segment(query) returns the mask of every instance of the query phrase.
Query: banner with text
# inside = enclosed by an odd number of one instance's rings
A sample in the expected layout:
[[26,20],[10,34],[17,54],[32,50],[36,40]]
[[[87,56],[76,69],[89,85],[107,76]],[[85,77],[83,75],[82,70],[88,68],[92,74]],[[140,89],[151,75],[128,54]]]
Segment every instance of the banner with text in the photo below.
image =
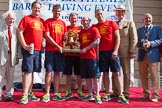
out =
[[[105,18],[109,19],[113,19],[116,20],[115,14],[113,11],[119,3],[120,3],[124,4],[129,11],[128,12],[126,16],[126,19],[133,19],[133,0],[37,0],[42,3],[42,6],[40,15],[43,19],[47,20],[45,19],[52,17],[52,8],[54,4],[60,4],[62,9],[61,18],[62,19],[66,22],[68,26],[68,17],[71,12],[74,12],[78,14],[79,21],[83,16],[88,16],[92,21],[92,23],[96,23],[97,19],[96,21],[94,14],[95,10],[99,8],[103,10]],[[31,13],[31,3],[36,0],[9,0],[9,10],[11,10],[15,12],[17,16],[17,18],[16,23],[20,23],[19,22],[22,17]]]

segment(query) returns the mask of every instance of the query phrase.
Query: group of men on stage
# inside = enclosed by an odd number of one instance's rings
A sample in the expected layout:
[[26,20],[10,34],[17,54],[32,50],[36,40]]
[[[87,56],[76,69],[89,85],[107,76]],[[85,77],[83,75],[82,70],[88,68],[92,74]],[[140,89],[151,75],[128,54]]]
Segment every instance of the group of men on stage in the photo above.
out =
[[[101,9],[95,9],[95,17],[99,23],[90,25],[91,19],[84,15],[81,20],[81,26],[78,26],[78,19],[76,13],[71,13],[69,16],[70,25],[66,26],[66,23],[60,18],[61,12],[61,5],[53,5],[52,11],[53,17],[45,20],[39,16],[41,9],[41,3],[37,1],[34,1],[31,6],[32,13],[23,17],[19,23],[18,28],[13,27],[16,16],[12,11],[8,11],[3,14],[4,24],[0,29],[0,100],[2,100],[2,95],[3,79],[6,78],[6,90],[4,94],[5,101],[13,101],[14,91],[13,87],[13,82],[15,65],[18,64],[19,59],[22,58],[22,67],[21,67],[23,74],[22,78],[23,92],[20,102],[22,104],[27,104],[29,100],[36,101],[40,101],[40,98],[36,97],[32,91],[33,83],[33,72],[41,72],[41,63],[42,43],[43,37],[46,41],[45,50],[45,59],[44,64],[46,70],[45,77],[45,93],[42,97],[41,102],[48,102],[51,100],[64,101],[73,97],[71,87],[71,76],[73,73],[77,76],[78,92],[78,98],[84,101],[93,100],[98,104],[102,104],[102,101],[110,101],[113,96],[118,97],[118,102],[125,104],[129,104],[130,94],[129,92],[131,68],[132,62],[136,56],[136,52],[138,53],[137,58],[139,66],[139,74],[141,79],[143,90],[143,98],[151,100],[152,102],[156,102],[160,99],[159,94],[158,64],[160,61],[160,54],[159,47],[162,43],[162,31],[160,27],[152,24],[153,18],[150,13],[145,13],[143,16],[143,26],[136,29],[134,21],[125,19],[125,16],[128,10],[120,3],[114,11],[119,21],[106,20]],[[60,71],[66,76],[66,95],[62,97],[59,92],[60,76]],[[82,91],[82,79],[86,79],[86,82],[88,90],[88,94],[85,96]],[[102,77],[105,93],[103,97],[100,96],[99,81]],[[149,72],[151,74],[152,84],[154,90],[152,95],[149,90],[148,79]],[[113,92],[112,95],[109,90],[110,84],[109,73],[112,72]],[[54,96],[51,98],[50,88],[52,80],[54,85]],[[122,89],[120,77],[121,67],[123,74],[123,87]],[[64,47],[68,48],[73,51],[66,53]],[[80,47],[79,53],[74,52]],[[54,77],[51,81],[52,73],[54,73]],[[67,42],[70,46],[65,46]],[[95,93],[92,92],[94,88]],[[103,74],[101,78],[101,73]]]

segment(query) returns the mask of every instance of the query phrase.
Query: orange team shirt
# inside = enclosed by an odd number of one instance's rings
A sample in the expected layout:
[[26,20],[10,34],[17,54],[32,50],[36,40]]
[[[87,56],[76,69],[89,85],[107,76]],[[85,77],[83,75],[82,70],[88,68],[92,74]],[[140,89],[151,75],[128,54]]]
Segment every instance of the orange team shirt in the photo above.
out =
[[[79,33],[81,31],[81,27],[80,26],[76,26],[74,27],[69,25],[68,27],[67,25],[67,31],[75,31],[73,32]],[[81,54],[63,54],[66,56],[79,56]]]
[[118,25],[117,25],[115,21],[108,20],[103,23],[99,23],[94,25],[93,26],[97,27],[100,33],[101,37],[99,48],[100,51],[114,50],[115,44],[115,35],[114,33],[115,31],[120,29]]
[[18,28],[22,29],[23,30],[25,31],[23,33],[26,44],[29,45],[30,43],[34,43],[34,50],[39,50],[39,52],[42,48],[42,44],[43,32],[44,29],[43,28],[44,20],[43,19],[39,17],[35,17],[31,15],[30,15],[23,17],[20,22],[18,26]]
[[[79,40],[81,44],[81,49],[82,49],[90,45],[96,38],[100,38],[100,34],[97,28],[95,27],[91,27],[87,30],[82,29],[80,33],[79,34]],[[80,54],[80,58],[83,59],[97,59],[97,49],[98,48],[94,47],[92,48],[85,53],[84,54]]]
[[[64,21],[60,19],[59,20],[55,20],[52,18],[50,18],[46,20],[45,23],[45,32],[49,32],[51,37],[52,37],[52,38],[58,45],[62,47],[62,43],[64,35],[67,30],[66,25]],[[52,45],[47,41],[46,40],[46,45],[45,50],[48,51],[58,51],[58,49]]]

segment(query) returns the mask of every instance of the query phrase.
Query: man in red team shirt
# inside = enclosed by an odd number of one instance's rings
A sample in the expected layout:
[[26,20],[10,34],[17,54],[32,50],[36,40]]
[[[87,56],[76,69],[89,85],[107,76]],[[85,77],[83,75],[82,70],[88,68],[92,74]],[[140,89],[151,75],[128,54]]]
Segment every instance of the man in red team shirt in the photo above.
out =
[[[97,56],[98,58],[97,47],[99,45],[100,39],[100,34],[97,28],[93,27],[90,26],[90,19],[87,17],[83,17],[81,21],[82,26],[83,24],[83,29],[81,30],[79,34],[79,38],[81,45],[80,65],[81,77],[82,78],[86,79],[86,81],[88,89],[89,94],[82,100],[94,100],[93,96],[92,87],[92,83],[94,86],[94,88],[96,92],[95,100],[97,104],[102,104],[101,98],[100,97],[98,83],[98,79],[100,76],[100,72],[99,70]],[[93,84],[92,82],[93,80]]]
[[[41,5],[41,3],[37,1],[34,1],[31,6],[32,13],[31,14],[31,15],[26,16],[22,18],[19,24],[18,29],[18,38],[20,43],[22,47],[22,52],[23,58],[22,62],[23,82],[22,80],[23,86],[23,93],[22,97],[20,101],[20,103],[25,104],[29,103],[28,102],[28,98],[34,101],[39,101],[39,98],[35,97],[36,96],[32,93],[27,94],[29,93],[27,92],[31,92],[33,83],[33,72],[41,72],[41,54],[42,46],[43,30],[43,26],[44,20],[41,18],[39,16]],[[30,54],[31,50],[32,50],[30,44],[33,43],[34,45],[34,50],[33,54]]]
[[118,92],[119,90],[119,95],[118,102],[125,103],[123,104],[128,104],[127,98],[126,100],[124,96],[122,93],[121,85],[119,76],[120,68],[120,64],[118,55],[118,51],[120,43],[119,27],[116,23],[116,22],[108,20],[106,22],[104,19],[103,13],[101,9],[97,9],[95,12],[95,16],[99,23],[93,26],[97,27],[100,33],[101,37],[101,39],[99,47],[100,52],[99,53],[99,63],[100,71],[103,72],[103,81],[105,89],[105,93],[106,92],[103,98],[103,101],[107,101],[111,100],[109,92],[109,69],[110,69],[115,80],[115,84],[117,88]]
[[64,70],[64,58],[62,46],[63,37],[66,31],[67,31],[65,22],[64,21],[60,19],[61,7],[61,6],[57,4],[53,6],[52,12],[53,14],[53,18],[50,18],[45,21],[45,36],[44,38],[46,39],[45,56],[45,67],[46,71],[45,78],[45,88],[46,86],[45,92],[46,92],[44,96],[43,97],[42,102],[49,102],[50,100],[50,93],[51,77],[53,71],[54,73],[54,98],[53,96],[52,100],[64,101],[66,99],[63,99],[59,93],[58,93],[60,81],[60,72],[63,72]]
[[[71,86],[72,82],[72,78],[71,77],[73,76],[71,76],[74,71],[74,76],[75,74],[77,78],[78,92],[78,98],[81,99],[82,99],[83,95],[82,94],[82,86],[81,84],[82,82],[80,74],[80,54],[65,54],[65,69],[63,73],[65,76],[66,74],[66,95],[63,97],[66,99],[68,99],[72,97]],[[74,34],[73,38],[76,39],[77,39],[77,33],[79,33],[82,27],[77,25],[78,17],[79,16],[75,13],[71,13],[69,16],[69,20],[70,24],[71,25],[67,26],[67,29],[68,33],[73,32],[71,33],[75,33]]]

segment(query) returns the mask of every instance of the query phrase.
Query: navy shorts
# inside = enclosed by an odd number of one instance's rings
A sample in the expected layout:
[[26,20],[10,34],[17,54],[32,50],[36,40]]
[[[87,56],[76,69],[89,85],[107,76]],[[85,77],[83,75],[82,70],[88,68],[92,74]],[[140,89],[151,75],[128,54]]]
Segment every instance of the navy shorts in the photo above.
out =
[[120,64],[119,57],[115,58],[117,59],[112,59],[112,52],[114,51],[100,51],[99,54],[99,67],[101,72],[109,72],[110,69],[112,73],[113,72],[120,72]]
[[64,70],[65,65],[64,60],[64,55],[58,52],[50,51],[46,51],[45,56],[45,66],[46,72],[63,72]]
[[81,59],[80,62],[80,66],[81,78],[95,78],[95,77],[99,78],[101,74],[100,75],[100,71],[98,65],[98,60],[88,59]]
[[74,73],[74,75],[80,75],[80,57],[78,56],[65,56],[65,69],[63,73],[65,75],[72,75],[73,71]]
[[34,53],[35,54],[29,54],[29,52],[23,49],[21,49],[23,57],[21,69],[22,69],[22,72],[41,72],[41,51],[39,51],[35,50]]

